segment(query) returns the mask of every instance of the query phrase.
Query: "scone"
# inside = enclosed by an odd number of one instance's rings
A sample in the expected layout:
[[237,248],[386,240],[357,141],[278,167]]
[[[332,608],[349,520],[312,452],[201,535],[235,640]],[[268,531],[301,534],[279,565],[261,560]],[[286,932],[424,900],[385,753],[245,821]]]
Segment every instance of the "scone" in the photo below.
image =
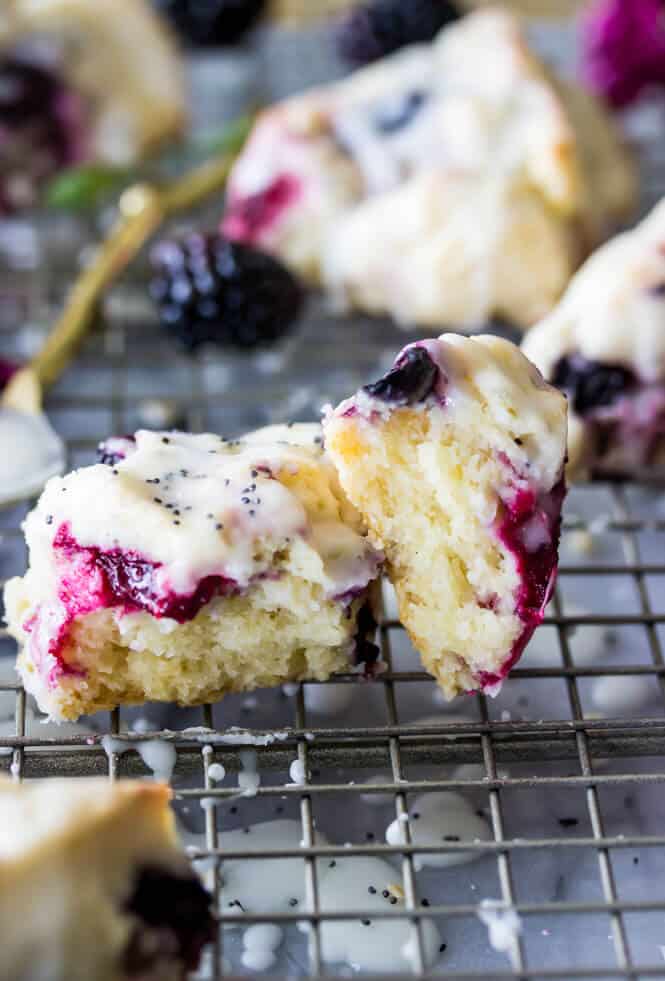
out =
[[557,308],[528,334],[523,343],[524,353],[538,366],[546,379],[564,391],[569,399],[569,475],[572,479],[588,476],[623,476],[639,474],[665,475],[665,200],[634,229],[618,236],[599,249],[577,274]]
[[412,344],[402,351],[388,375],[361,390],[328,415],[324,427],[327,450],[338,469],[342,486],[365,520],[376,547],[385,550],[388,574],[396,589],[400,618],[425,664],[449,699],[460,692],[480,689],[495,695],[541,620],[555,581],[562,504],[565,494],[563,470],[566,441],[566,403],[512,343],[489,335],[471,339],[445,333],[438,339]]
[[275,252],[311,283],[323,286],[340,305],[393,316],[400,323],[473,328],[495,314],[526,328],[551,309],[582,259],[634,205],[635,173],[609,117],[593,98],[553,78],[530,50],[518,21],[507,11],[492,9],[473,13],[444,29],[434,43],[409,47],[341,81],[286,100],[263,113],[231,174],[223,230],[227,236]]
[[1,981],[184,981],[187,971],[196,968],[203,947],[214,934],[209,898],[178,845],[167,786],[139,781],[110,782],[104,779],[48,779],[21,785],[0,777],[0,925],[2,933]]
[[323,451],[319,425],[264,429],[236,442],[218,436],[140,431],[105,454],[111,460],[50,480],[24,527],[31,558],[27,575],[8,582],[5,594],[9,630],[19,643],[18,669],[26,689],[34,695],[42,711],[61,721],[121,704],[155,700],[191,705],[215,699],[226,693],[305,679],[325,680],[332,672],[349,669],[349,658],[368,656],[361,614],[382,559],[359,529],[359,519],[341,493],[335,471]]
[[90,161],[123,166],[131,165],[182,130],[185,117],[185,95],[182,64],[170,36],[146,0],[3,0],[0,26],[0,212],[34,205],[41,183],[68,165]]

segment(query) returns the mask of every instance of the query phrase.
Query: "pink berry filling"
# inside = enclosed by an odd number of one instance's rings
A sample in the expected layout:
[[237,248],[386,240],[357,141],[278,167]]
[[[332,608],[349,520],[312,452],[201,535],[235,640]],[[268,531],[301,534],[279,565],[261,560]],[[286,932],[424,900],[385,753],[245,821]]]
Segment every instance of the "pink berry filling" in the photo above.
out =
[[557,569],[562,507],[566,492],[565,480],[563,476],[549,492],[539,493],[533,488],[519,488],[509,501],[504,501],[504,512],[496,528],[497,536],[515,558],[521,582],[515,601],[515,613],[523,623],[523,629],[513,645],[510,655],[498,672],[478,672],[477,679],[481,690],[497,685],[504,679],[521,656],[535,629],[542,621],[555,584]]
[[222,232],[228,239],[249,244],[260,244],[265,235],[276,225],[286,210],[300,195],[300,182],[294,177],[288,174],[283,174],[275,179],[268,187],[252,195],[232,197],[227,206],[227,210],[222,223]]
[[114,549],[105,550],[95,546],[82,546],[74,538],[67,522],[58,527],[53,544],[59,576],[58,596],[60,606],[57,612],[40,610],[24,624],[25,631],[32,635],[31,653],[37,666],[42,662],[42,632],[46,630],[48,638],[46,650],[57,662],[49,669],[48,682],[53,687],[61,676],[82,673],[64,660],[63,653],[71,625],[76,619],[101,609],[120,608],[123,613],[146,612],[158,619],[169,618],[182,624],[193,619],[206,604],[216,596],[238,595],[242,590],[237,582],[220,574],[203,577],[190,593],[178,593],[170,586],[161,563],[152,561],[132,550]]

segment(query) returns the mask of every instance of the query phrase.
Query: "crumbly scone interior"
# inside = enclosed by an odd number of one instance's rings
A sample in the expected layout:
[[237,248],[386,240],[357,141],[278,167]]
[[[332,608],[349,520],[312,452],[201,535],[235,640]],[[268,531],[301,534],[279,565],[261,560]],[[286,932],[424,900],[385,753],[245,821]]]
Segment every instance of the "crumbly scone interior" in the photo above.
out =
[[[447,697],[477,687],[474,671],[499,669],[522,627],[512,608],[498,610],[478,605],[497,595],[513,594],[520,583],[514,559],[503,547],[492,530],[498,500],[485,489],[501,485],[501,469],[489,441],[440,421],[439,414],[405,408],[394,411],[378,430],[363,424],[328,433],[330,449],[338,449],[350,466],[340,465],[342,483],[367,522],[375,542],[386,550],[389,575],[396,588],[401,617],[428,670],[438,678]],[[478,653],[477,664],[472,655],[464,659],[458,651],[469,649]]]
[[[309,678],[323,680],[347,667],[353,643],[356,602],[351,616],[337,603],[327,600],[317,585],[304,579],[291,578],[258,583],[248,595],[211,600],[193,620],[181,624],[155,618],[144,612],[119,615],[112,609],[99,610],[73,624],[63,656],[72,667],[82,669],[84,674],[61,678],[57,690],[47,692],[26,653],[19,655],[19,665],[54,716],[74,720],[84,713],[150,700],[177,702],[190,705],[217,699],[225,694]],[[6,598],[12,623],[24,621],[31,585],[26,579],[17,581]]]

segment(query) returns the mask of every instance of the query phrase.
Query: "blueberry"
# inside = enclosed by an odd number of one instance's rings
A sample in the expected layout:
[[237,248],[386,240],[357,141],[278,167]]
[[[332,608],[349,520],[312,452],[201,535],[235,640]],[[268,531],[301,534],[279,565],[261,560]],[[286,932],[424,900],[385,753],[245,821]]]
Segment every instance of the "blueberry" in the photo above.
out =
[[[214,938],[214,921],[210,910],[211,898],[195,876],[179,877],[157,868],[145,867],[138,876],[133,891],[125,905],[126,911],[138,920],[131,935],[124,957],[124,968],[131,977],[151,973],[149,969],[163,964],[164,948],[167,944],[174,957],[189,971],[197,967],[203,947]],[[155,946],[154,940],[158,937],[160,942]]]
[[385,135],[391,135],[407,126],[424,105],[428,97],[426,92],[422,90],[413,90],[397,100],[393,99],[387,104],[380,107],[374,117],[374,127],[381,133]]
[[397,405],[411,405],[424,401],[434,388],[440,371],[423,347],[410,347],[398,361],[393,369],[377,382],[364,387],[364,391],[373,398]]
[[637,383],[635,375],[629,370],[619,365],[605,364],[588,360],[577,353],[560,359],[555,367],[552,379],[553,384],[568,394],[573,408],[578,414],[583,415],[597,408],[611,405],[628,390],[634,388]]
[[431,41],[444,26],[460,16],[457,5],[449,0],[370,0],[354,8],[341,22],[337,30],[337,45],[340,56],[351,65],[361,65],[378,59],[406,45]]

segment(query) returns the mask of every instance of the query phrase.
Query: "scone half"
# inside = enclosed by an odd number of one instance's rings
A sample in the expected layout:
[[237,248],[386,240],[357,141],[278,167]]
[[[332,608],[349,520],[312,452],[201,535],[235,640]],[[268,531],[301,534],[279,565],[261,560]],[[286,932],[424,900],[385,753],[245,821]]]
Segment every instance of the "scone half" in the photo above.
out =
[[400,617],[429,671],[434,675],[447,697],[477,689],[495,693],[543,617],[556,576],[561,507],[565,493],[563,470],[566,441],[566,406],[564,398],[544,382],[532,364],[511,343],[490,335],[469,339],[449,334],[404,348],[388,375],[341,404],[324,422],[326,448],[337,467],[344,490],[365,521],[375,545],[385,551],[388,574],[396,588]]
[[10,631],[19,643],[18,672],[42,710],[56,719],[74,719],[85,713],[153,699],[193,706],[228,693],[305,679],[322,680],[354,664],[354,656],[372,660],[377,650],[364,642],[358,619],[368,602],[368,593],[383,559],[363,534],[357,514],[343,497],[334,468],[323,451],[320,426],[273,427],[231,442],[215,435],[138,432],[135,439],[113,443],[105,462],[50,481],[24,526],[31,557],[27,574],[8,583],[5,598]]

